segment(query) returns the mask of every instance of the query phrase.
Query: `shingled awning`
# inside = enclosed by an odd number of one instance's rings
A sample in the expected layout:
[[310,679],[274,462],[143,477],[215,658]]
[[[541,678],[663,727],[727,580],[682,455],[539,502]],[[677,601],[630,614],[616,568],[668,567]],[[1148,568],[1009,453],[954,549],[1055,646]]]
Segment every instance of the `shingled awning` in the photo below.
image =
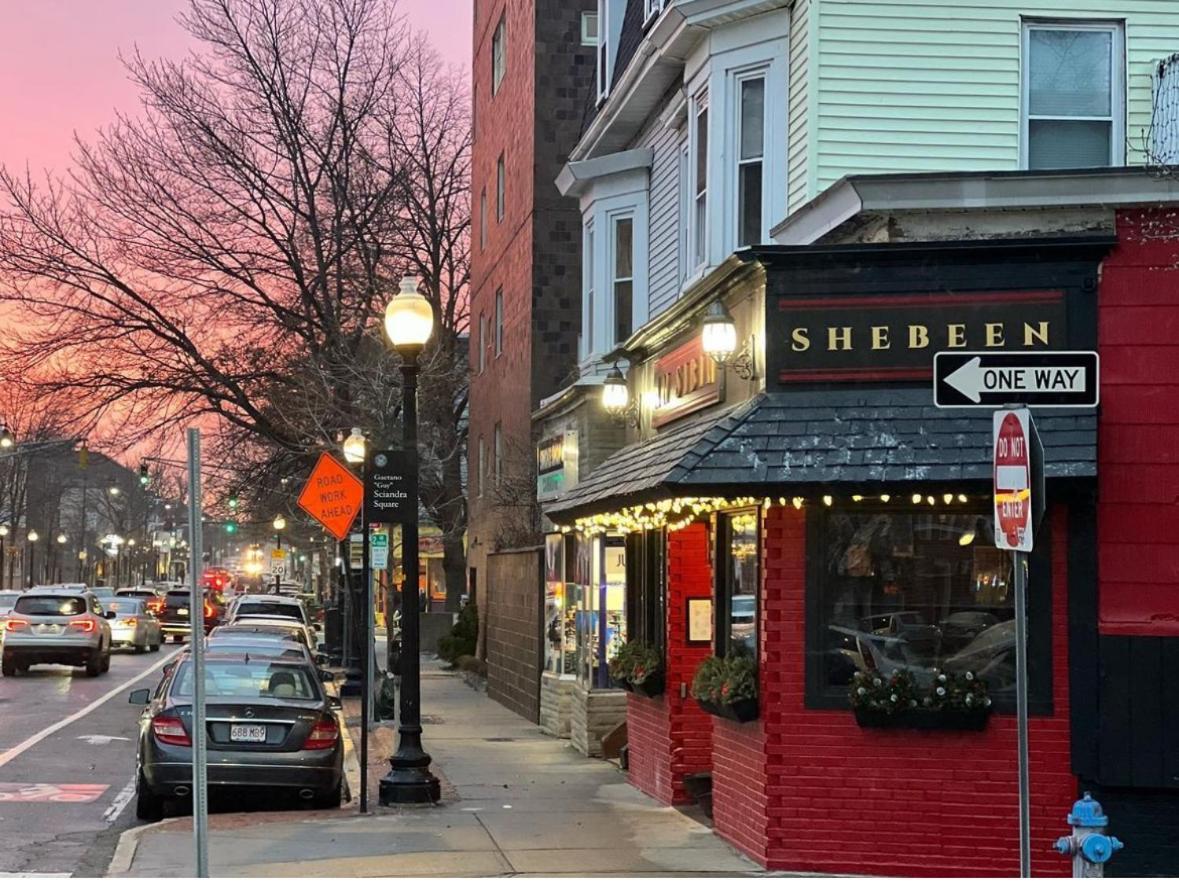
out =
[[[557,522],[668,496],[722,494],[777,496],[798,485],[989,481],[992,474],[990,446],[992,410],[934,408],[929,388],[848,389],[764,393],[741,405],[703,413],[668,432],[619,450],[546,512]],[[1095,410],[1036,410],[1034,417],[1044,445],[1046,476],[1056,478],[1096,477],[1097,431]]]

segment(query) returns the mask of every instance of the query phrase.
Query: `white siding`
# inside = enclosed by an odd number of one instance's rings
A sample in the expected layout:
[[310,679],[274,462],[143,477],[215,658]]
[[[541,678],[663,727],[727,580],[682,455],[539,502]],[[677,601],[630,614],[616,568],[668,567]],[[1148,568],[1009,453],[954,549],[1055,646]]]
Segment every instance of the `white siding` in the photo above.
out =
[[652,148],[654,152],[650,183],[649,224],[649,316],[654,316],[675,301],[680,292],[679,233],[680,213],[679,153],[680,135],[677,130],[664,127],[656,114],[638,142],[639,146]]
[[808,116],[811,110],[808,102],[809,26],[810,0],[798,0],[793,8],[789,44],[790,60],[788,94],[788,180],[787,213],[791,213],[811,198],[808,166],[810,138]]
[[811,0],[810,16],[818,12],[818,78],[817,189],[823,189],[845,174],[862,173],[1016,169],[1019,165],[1021,17],[1125,20],[1127,68],[1127,163],[1141,163],[1144,138],[1150,122],[1152,64],[1179,49],[1179,0],[1071,0],[1059,2],[1016,0],[877,0]]

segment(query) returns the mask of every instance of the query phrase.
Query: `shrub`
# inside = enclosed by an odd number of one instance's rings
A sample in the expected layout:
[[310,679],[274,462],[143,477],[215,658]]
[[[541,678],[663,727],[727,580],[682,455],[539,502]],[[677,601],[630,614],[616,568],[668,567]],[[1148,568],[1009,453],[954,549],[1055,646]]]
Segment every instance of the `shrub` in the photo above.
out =
[[456,623],[450,633],[440,638],[438,645],[438,656],[453,667],[461,657],[475,654],[477,642],[478,626],[478,618],[476,604],[472,601],[460,610]]
[[640,641],[630,641],[621,646],[615,656],[609,663],[608,667],[611,678],[618,682],[627,682],[633,684],[640,684],[663,671],[663,656],[659,649]]
[[692,683],[692,694],[695,699],[719,704],[727,704],[747,700],[757,700],[757,664],[755,658],[747,655],[732,655],[723,658],[714,656],[707,658],[698,667]]

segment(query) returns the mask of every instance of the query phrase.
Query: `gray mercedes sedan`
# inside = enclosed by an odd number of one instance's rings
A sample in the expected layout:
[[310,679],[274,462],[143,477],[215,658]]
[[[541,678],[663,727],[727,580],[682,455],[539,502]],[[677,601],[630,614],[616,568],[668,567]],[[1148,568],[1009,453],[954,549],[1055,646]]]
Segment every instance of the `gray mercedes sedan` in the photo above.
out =
[[[209,788],[281,789],[294,792],[319,808],[337,808],[342,800],[343,750],[340,725],[333,709],[339,702],[325,693],[317,668],[305,659],[282,659],[271,655],[217,651],[205,654],[207,763]],[[144,821],[159,821],[168,802],[184,800],[191,795],[193,656],[185,655],[164,677],[153,694],[148,688],[131,692],[130,703],[143,705],[137,751],[137,816]]]

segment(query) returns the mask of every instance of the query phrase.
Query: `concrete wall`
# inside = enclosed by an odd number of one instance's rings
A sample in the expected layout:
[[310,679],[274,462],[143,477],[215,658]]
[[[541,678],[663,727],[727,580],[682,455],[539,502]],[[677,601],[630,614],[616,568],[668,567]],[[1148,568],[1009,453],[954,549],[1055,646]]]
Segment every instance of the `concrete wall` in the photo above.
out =
[[529,548],[489,554],[487,559],[486,600],[486,659],[488,666],[488,693],[490,697],[534,723],[540,719],[540,680],[542,668],[541,610],[542,602],[543,548]]
[[556,737],[569,738],[571,734],[571,722],[573,690],[577,682],[572,678],[546,672],[542,675],[540,695],[540,726],[545,733]]
[[587,690],[576,683],[573,688],[571,707],[571,744],[584,755],[598,757],[602,755],[601,738],[627,719],[627,693],[621,689]]

